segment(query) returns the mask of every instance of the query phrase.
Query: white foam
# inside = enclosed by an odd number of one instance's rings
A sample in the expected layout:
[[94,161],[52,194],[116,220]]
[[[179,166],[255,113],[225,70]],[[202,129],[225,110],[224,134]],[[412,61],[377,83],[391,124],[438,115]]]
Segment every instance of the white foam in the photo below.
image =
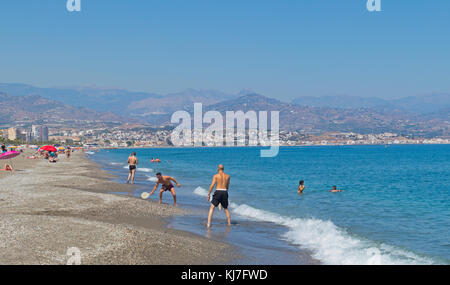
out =
[[122,163],[112,162],[111,161],[110,165],[122,165]]
[[[379,264],[434,264],[433,260],[419,256],[411,252],[388,245],[366,240],[351,235],[331,222],[318,219],[291,218],[255,208],[244,204],[240,205],[231,202],[230,206],[233,212],[241,216],[253,219],[258,221],[271,222],[287,227],[290,230],[282,237],[289,242],[302,248],[312,251],[312,256],[325,264],[331,264],[335,265],[342,264],[374,265]],[[199,186],[194,192],[203,193]]]
[[138,166],[137,171],[145,172],[149,173],[147,172],[153,172],[153,169],[149,168],[139,168]]
[[200,187],[198,187],[192,192],[195,194],[199,196],[206,197],[207,197],[208,193],[208,192],[205,188],[198,186]]
[[94,152],[87,151],[86,153],[85,151],[86,154],[93,155],[96,153]]
[[149,178],[146,180],[150,181],[155,182],[157,181],[157,178],[152,176],[146,176]]

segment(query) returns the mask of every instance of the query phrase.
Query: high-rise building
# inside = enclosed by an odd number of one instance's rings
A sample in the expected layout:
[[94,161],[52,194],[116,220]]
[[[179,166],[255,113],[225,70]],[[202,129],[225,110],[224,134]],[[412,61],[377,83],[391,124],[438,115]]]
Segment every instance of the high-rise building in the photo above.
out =
[[8,129],[8,139],[10,140],[14,140],[18,139],[18,138],[20,135],[19,130],[16,128],[12,127]]
[[8,129],[0,129],[0,138],[2,138],[7,139],[8,137]]
[[43,142],[48,141],[48,127],[41,125],[32,125],[32,131],[31,129],[32,136],[34,141]]

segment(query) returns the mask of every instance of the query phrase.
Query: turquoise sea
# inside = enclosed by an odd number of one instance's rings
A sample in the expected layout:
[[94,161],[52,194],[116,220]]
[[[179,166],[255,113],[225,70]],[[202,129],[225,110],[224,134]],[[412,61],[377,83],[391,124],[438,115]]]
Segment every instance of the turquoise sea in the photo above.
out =
[[[450,145],[393,145],[389,146],[344,146],[282,147],[278,156],[273,158],[260,158],[260,148],[254,147],[238,148],[175,148],[103,150],[94,153],[90,152],[89,157],[102,164],[103,168],[119,176],[118,180],[124,184],[127,176],[126,161],[130,152],[136,151],[139,161],[137,176],[138,189],[131,194],[139,198],[143,191],[149,192],[155,183],[155,173],[159,171],[176,178],[183,186],[176,189],[179,206],[190,210],[192,215],[174,218],[168,226],[234,244],[243,256],[236,264],[450,264]],[[230,207],[233,224],[231,228],[227,228],[223,211],[216,211],[212,229],[208,231],[205,226],[209,204],[206,200],[207,189],[219,163],[224,164],[226,173],[231,174]],[[297,192],[299,179],[305,180],[306,190],[300,196]],[[163,202],[172,204],[172,195],[165,193]],[[328,192],[334,184],[343,191],[339,193]],[[149,162],[152,157],[161,159],[162,163],[157,164]],[[158,200],[157,193],[150,199]]]

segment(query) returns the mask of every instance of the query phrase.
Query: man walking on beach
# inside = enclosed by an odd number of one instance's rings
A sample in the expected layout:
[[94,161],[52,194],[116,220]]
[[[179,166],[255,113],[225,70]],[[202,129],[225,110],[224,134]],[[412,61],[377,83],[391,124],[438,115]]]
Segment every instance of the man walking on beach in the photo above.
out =
[[211,224],[211,220],[215,209],[219,204],[221,204],[225,212],[228,224],[228,226],[231,226],[230,214],[228,208],[228,192],[230,180],[230,176],[224,173],[224,167],[221,163],[218,167],[218,173],[213,176],[213,179],[209,189],[209,192],[207,197],[208,203],[210,200],[210,196],[214,186],[216,186],[216,190],[214,194],[212,199],[207,223],[207,227],[210,228]]
[[131,184],[134,184],[134,179],[137,163],[138,165],[138,160],[136,156],[136,152],[133,152],[129,157],[127,161],[127,162],[129,165],[129,173],[127,181],[127,185],[130,181],[131,178]]
[[159,195],[159,204],[163,203],[162,202],[162,195],[165,191],[169,191],[172,193],[174,201],[174,206],[177,206],[176,199],[176,195],[174,187],[171,181],[172,181],[178,186],[176,187],[180,187],[180,184],[173,178],[169,176],[162,176],[162,174],[157,172],[156,176],[157,178],[157,182],[155,186],[150,194],[151,197],[158,187],[159,184],[162,184]]

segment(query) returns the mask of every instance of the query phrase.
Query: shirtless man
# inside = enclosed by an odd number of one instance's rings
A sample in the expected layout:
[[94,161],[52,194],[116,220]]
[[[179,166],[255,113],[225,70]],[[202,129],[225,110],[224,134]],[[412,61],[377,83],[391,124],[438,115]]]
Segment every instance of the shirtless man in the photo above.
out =
[[127,180],[127,185],[130,181],[131,178],[131,184],[134,184],[134,179],[137,163],[138,165],[138,160],[136,156],[136,152],[133,152],[129,157],[127,161],[127,162],[129,165],[129,174]]
[[163,203],[162,202],[162,195],[165,191],[169,191],[172,193],[174,201],[174,206],[177,206],[176,199],[176,195],[174,187],[171,181],[172,181],[178,186],[176,187],[180,187],[180,184],[173,178],[169,176],[162,176],[161,172],[156,174],[157,180],[157,182],[155,186],[150,194],[150,197],[155,192],[159,185],[160,184],[162,184],[159,195],[159,204]]
[[216,190],[214,194],[212,199],[207,223],[207,227],[210,228],[211,224],[211,220],[215,209],[220,203],[223,208],[225,212],[228,224],[228,226],[231,226],[230,214],[228,208],[228,191],[230,180],[230,176],[224,173],[224,167],[221,163],[218,167],[218,173],[213,176],[213,179],[209,189],[209,192],[207,197],[208,203],[210,200],[210,196],[214,186],[216,186]]

